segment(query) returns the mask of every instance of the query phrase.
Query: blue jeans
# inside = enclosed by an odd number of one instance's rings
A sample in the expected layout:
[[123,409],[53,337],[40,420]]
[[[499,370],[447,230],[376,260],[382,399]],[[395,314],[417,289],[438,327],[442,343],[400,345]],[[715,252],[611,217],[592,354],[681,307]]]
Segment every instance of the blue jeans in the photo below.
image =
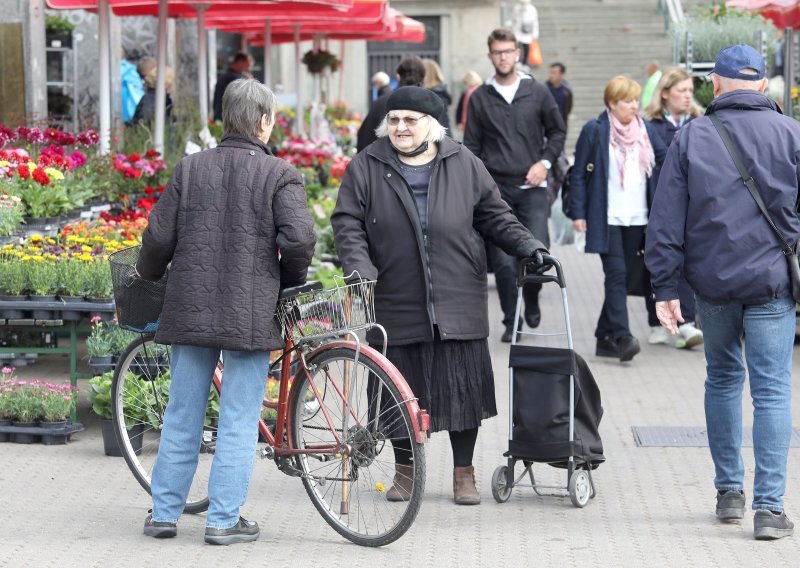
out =
[[741,455],[742,421],[742,394],[745,377],[745,368],[742,358],[742,340],[745,339],[745,354],[754,409],[753,420],[753,441],[756,466],[753,493],[753,509],[783,510],[788,450],[792,430],[791,417],[792,355],[795,330],[795,302],[790,298],[780,298],[761,305],[726,304],[714,305],[697,298],[697,306],[702,318],[708,374],[705,385],[705,407],[709,444],[716,471],[715,485],[718,490],[743,490],[744,467]]
[[[269,352],[261,351],[246,352],[222,350],[225,369],[220,400],[220,412],[216,446],[208,486],[209,506],[206,525],[212,528],[230,528],[238,522],[240,508],[246,499],[253,466],[258,437],[257,426],[261,411],[269,362]],[[219,349],[193,346],[173,345],[172,350],[170,395],[161,435],[159,451],[152,474],[153,521],[176,523],[182,513],[197,466],[202,437],[204,418],[213,375],[220,353]]]

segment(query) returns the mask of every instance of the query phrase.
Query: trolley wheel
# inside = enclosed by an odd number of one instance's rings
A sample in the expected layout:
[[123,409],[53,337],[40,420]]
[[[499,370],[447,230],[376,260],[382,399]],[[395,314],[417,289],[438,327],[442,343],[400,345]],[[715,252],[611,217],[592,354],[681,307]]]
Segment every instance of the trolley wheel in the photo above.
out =
[[505,464],[497,467],[494,472],[492,477],[491,486],[492,494],[495,500],[499,503],[507,502],[511,495],[512,488],[507,485],[507,472],[508,468]]
[[574,506],[580,508],[584,508],[594,493],[589,475],[585,470],[576,470],[569,479],[568,488],[570,498]]

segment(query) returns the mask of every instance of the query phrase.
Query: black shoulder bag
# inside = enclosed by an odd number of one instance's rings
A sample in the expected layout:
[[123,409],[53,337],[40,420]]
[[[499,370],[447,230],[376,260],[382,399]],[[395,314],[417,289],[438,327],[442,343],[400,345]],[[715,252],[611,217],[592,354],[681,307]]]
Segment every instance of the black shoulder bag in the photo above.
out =
[[744,183],[773,231],[780,241],[783,252],[789,264],[789,272],[791,277],[792,295],[795,301],[800,303],[800,264],[798,264],[798,242],[793,249],[780,232],[768,212],[754,178],[750,176],[744,166],[740,156],[734,145],[729,133],[719,118],[711,113],[709,117],[720,136],[734,163]]

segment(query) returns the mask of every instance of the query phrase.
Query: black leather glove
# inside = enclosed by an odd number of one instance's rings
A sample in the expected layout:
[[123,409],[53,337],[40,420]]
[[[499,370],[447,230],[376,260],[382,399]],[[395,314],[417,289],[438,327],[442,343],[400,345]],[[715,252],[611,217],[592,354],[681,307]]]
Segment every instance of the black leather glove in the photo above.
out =
[[549,250],[541,248],[533,251],[530,255],[530,257],[533,261],[534,265],[538,268],[542,267],[544,263],[543,255],[549,255]]

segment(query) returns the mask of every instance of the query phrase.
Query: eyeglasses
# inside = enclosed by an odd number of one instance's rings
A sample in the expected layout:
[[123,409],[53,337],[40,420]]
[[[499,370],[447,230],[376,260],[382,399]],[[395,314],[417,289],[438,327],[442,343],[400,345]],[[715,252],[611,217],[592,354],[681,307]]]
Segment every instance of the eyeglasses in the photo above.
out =
[[501,51],[495,50],[490,51],[491,56],[497,58],[510,57],[516,54],[517,49],[510,49],[506,50]]
[[401,121],[405,123],[405,125],[411,128],[415,127],[420,119],[421,119],[429,115],[422,115],[418,117],[414,117],[406,116],[408,117],[390,116],[387,119],[387,123],[391,126],[395,127],[399,125]]

